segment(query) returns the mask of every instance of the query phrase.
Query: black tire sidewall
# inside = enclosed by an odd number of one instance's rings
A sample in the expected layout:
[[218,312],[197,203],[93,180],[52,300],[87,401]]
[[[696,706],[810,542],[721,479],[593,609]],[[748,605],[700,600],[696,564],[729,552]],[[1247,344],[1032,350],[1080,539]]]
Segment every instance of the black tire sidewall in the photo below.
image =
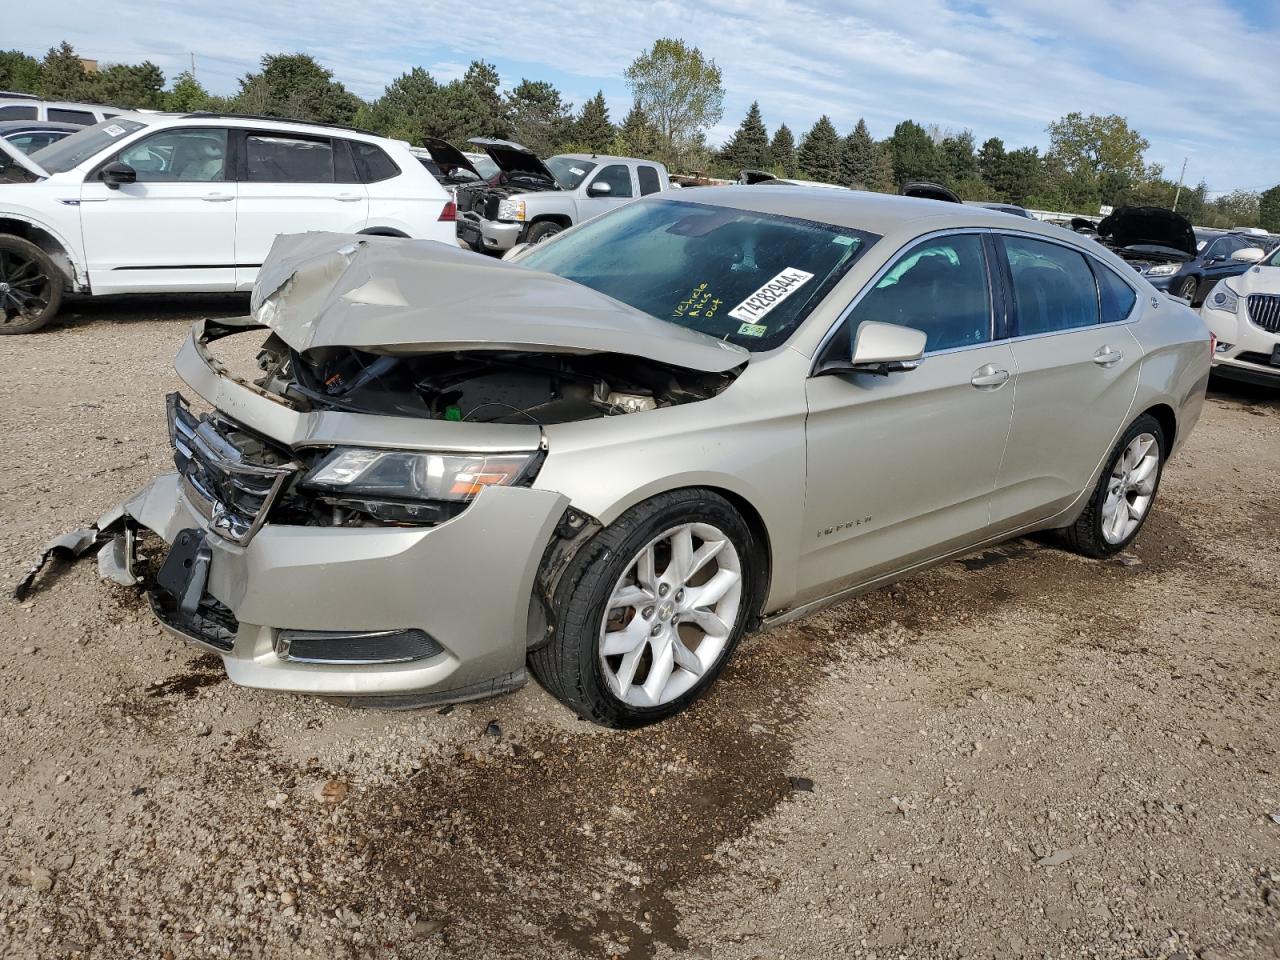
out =
[[50,292],[47,306],[39,316],[28,322],[0,323],[0,335],[20,335],[34,332],[45,326],[57,313],[61,304],[63,280],[62,272],[47,253],[36,245],[20,237],[0,233],[0,248],[11,250],[20,255],[36,260],[49,278],[50,282]]
[[547,222],[541,222],[533,225],[529,228],[527,242],[533,245],[540,243],[561,232],[564,229],[558,224]]
[[1199,280],[1195,277],[1188,277],[1181,281],[1179,288],[1179,294],[1190,288],[1189,292],[1186,298],[1190,302],[1194,302],[1194,300],[1199,288]]
[[[1090,520],[1095,541],[1106,555],[1113,555],[1127,548],[1141,532],[1155,507],[1159,494],[1163,471],[1168,452],[1167,441],[1160,423],[1149,414],[1143,414],[1128,427],[1117,442],[1101,473],[1090,504]],[[1134,531],[1122,541],[1112,544],[1104,535],[1102,527],[1103,521],[1102,507],[1106,499],[1108,484],[1113,468],[1132,440],[1142,433],[1150,433],[1155,436],[1160,453],[1152,499]]]
[[[758,575],[756,545],[750,530],[734,507],[719,496],[691,491],[692,497],[660,497],[631,509],[638,513],[624,517],[629,521],[625,532],[609,549],[608,557],[601,557],[589,584],[579,581],[573,595],[564,599],[568,603],[588,605],[578,636],[562,636],[560,640],[578,646],[581,688],[592,699],[592,715],[613,726],[630,727],[647,725],[678,713],[706,692],[720,675],[746,629],[756,602]],[[737,549],[743,573],[742,601],[727,643],[717,663],[685,694],[657,708],[637,708],[615,698],[603,673],[598,654],[599,633],[614,586],[643,546],[667,530],[691,522],[706,522],[726,534]]]

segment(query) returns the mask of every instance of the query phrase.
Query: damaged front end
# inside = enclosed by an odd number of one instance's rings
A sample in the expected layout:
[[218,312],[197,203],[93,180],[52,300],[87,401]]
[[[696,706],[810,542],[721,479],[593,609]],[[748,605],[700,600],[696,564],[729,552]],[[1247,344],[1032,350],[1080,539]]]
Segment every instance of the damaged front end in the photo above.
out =
[[[174,363],[178,374],[210,408],[201,412],[178,393],[167,397],[166,416],[175,466],[100,520],[98,526],[53,543],[47,556],[72,558],[97,548],[100,573],[116,583],[141,586],[165,629],[223,657],[230,679],[249,686],[329,695],[386,706],[408,706],[488,696],[524,683],[526,653],[554,630],[549,605],[560,570],[600,525],[558,492],[534,484],[548,451],[543,426],[593,418],[640,415],[715,396],[741,372],[745,351],[666,324],[562,279],[429,244],[314,234],[280,238],[262,269],[253,299],[254,318],[198,322]],[[256,332],[267,335],[255,370],[240,372],[220,357],[219,341]],[[28,592],[39,567],[19,587]]]

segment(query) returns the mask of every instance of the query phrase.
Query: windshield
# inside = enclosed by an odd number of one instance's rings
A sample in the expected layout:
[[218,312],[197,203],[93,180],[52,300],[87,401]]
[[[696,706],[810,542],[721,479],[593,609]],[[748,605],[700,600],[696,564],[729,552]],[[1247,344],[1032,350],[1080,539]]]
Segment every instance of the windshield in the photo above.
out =
[[517,260],[521,265],[559,275],[608,295],[654,317],[760,352],[782,344],[843,274],[878,237],[862,231],[799,219],[691,202],[655,199],[637,201],[589,222],[559,238],[533,248]]
[[32,155],[32,160],[51,174],[65,172],[74,168],[86,160],[93,157],[121,138],[144,128],[145,124],[120,117],[116,117],[84,129],[58,142],[41,149]]
[[468,158],[482,179],[488,180],[498,174],[500,168],[491,158],[484,154],[472,153],[463,154]]
[[549,159],[545,162],[562,189],[571,190],[579,186],[588,173],[598,165],[594,162],[570,157],[557,156]]
[[1280,267],[1280,247],[1277,247],[1272,253],[1260,262],[1260,265],[1275,267]]

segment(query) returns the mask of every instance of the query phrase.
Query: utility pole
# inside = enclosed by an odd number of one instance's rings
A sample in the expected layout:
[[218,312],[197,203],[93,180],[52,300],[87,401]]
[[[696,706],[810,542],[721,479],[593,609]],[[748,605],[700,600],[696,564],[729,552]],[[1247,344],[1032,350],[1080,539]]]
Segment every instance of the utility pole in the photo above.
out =
[[[196,76],[196,61],[194,52],[191,52],[190,56],[191,58],[191,75],[194,80]],[[1176,208],[1176,202],[1175,205]]]
[[1184,160],[1182,165],[1178,183],[1173,203],[1172,210],[1176,212],[1184,180],[1187,162],[1188,158],[1184,156]]

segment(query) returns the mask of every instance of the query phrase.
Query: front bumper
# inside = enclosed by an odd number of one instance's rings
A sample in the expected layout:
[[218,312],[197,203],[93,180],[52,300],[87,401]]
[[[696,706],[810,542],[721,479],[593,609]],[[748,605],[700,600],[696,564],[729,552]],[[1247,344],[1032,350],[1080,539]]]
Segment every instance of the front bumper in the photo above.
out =
[[[99,555],[100,569],[109,579],[128,582],[132,535],[142,527],[172,545],[184,531],[203,531],[210,556],[201,613],[220,608],[235,616],[228,649],[221,649],[188,619],[174,615],[155,583],[145,583],[162,624],[171,632],[222,656],[230,679],[239,684],[275,690],[353,697],[417,697],[426,702],[466,699],[508,689],[522,682],[530,611],[538,563],[568,500],[555,492],[523,488],[486,488],[462,514],[435,527],[326,528],[265,524],[244,547],[211,533],[204,515],[191,503],[177,474],[165,474],[98,521],[100,529],[116,534]],[[414,662],[353,666],[287,660],[276,639],[279,630],[365,631],[420,629],[440,645],[440,653]]]
[[488,220],[471,211],[458,214],[457,227],[458,237],[476,247],[497,252],[505,252],[519,243],[526,225],[518,222],[504,222]]
[[[1212,362],[1212,372],[1215,376],[1263,386],[1280,387],[1280,363],[1273,361],[1280,346],[1280,334],[1272,333],[1257,326],[1246,317],[1236,313],[1214,309],[1207,301],[1200,312],[1205,324],[1216,336],[1219,342],[1231,345],[1229,349],[1215,353]],[[1242,314],[1248,309],[1243,299],[1238,308]]]

